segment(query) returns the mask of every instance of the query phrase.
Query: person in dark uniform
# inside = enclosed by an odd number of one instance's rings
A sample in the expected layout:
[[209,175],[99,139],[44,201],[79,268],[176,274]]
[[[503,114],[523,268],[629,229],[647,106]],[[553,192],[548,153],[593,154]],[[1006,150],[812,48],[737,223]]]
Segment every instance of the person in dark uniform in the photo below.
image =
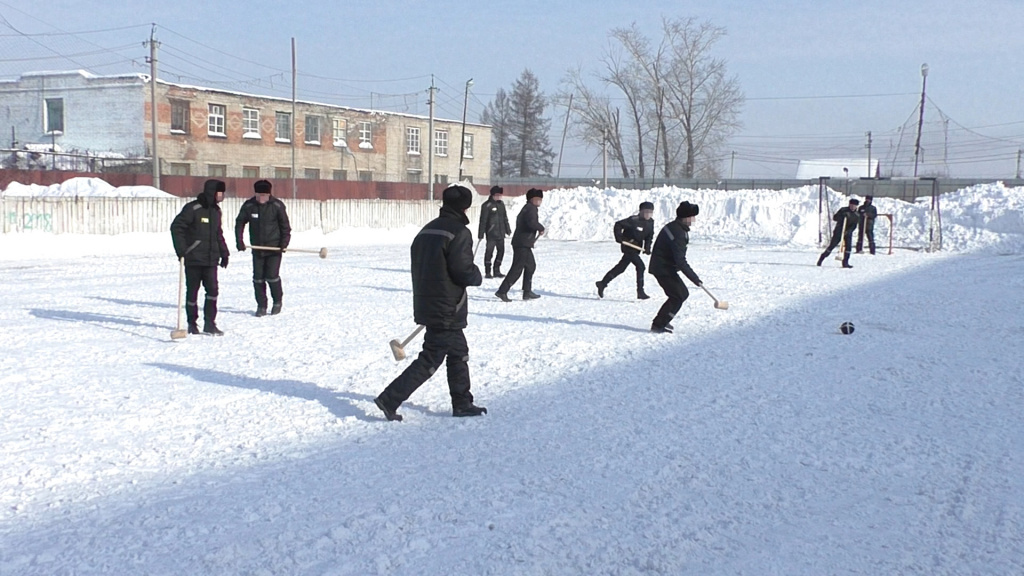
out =
[[656,279],[668,298],[659,310],[652,323],[651,331],[657,333],[670,333],[674,330],[671,321],[690,294],[676,271],[681,271],[689,280],[699,287],[703,283],[687,262],[686,255],[690,227],[699,213],[698,205],[683,200],[676,209],[676,219],[662,228],[654,244],[650,260],[649,271]]
[[[505,251],[505,237],[512,233],[503,200],[503,188],[494,185],[490,190],[490,198],[481,205],[479,222],[478,239],[486,239],[486,244],[484,260],[486,278],[500,278],[504,277],[500,270]],[[491,268],[492,255],[494,256],[493,277]]]
[[456,185],[444,189],[439,216],[421,229],[411,245],[411,266],[415,322],[425,327],[423,347],[417,358],[373,400],[389,421],[402,421],[402,416],[396,411],[433,373],[446,359],[447,375],[454,417],[477,416],[487,413],[486,408],[473,405],[468,364],[468,346],[463,330],[467,326],[468,308],[467,286],[479,286],[483,283],[480,271],[473,261],[473,241],[465,212],[471,206],[473,193],[467,188]]
[[216,324],[218,287],[217,266],[227,268],[229,260],[229,251],[222,232],[221,213],[218,203],[222,201],[226,187],[223,181],[211,179],[205,182],[203,190],[194,201],[187,203],[173,220],[170,228],[175,252],[179,259],[184,258],[186,285],[186,301],[185,306],[189,334],[198,334],[198,294],[200,283],[204,287],[205,293],[203,334],[224,335]]
[[836,222],[829,244],[817,261],[817,266],[821,266],[826,257],[843,241],[843,245],[842,268],[852,268],[848,261],[852,250],[852,242],[853,234],[858,225],[860,216],[857,211],[859,201],[851,198],[848,206],[839,209],[832,218]]
[[644,291],[644,280],[645,266],[640,255],[641,250],[644,254],[650,255],[653,238],[654,224],[652,217],[655,206],[649,202],[641,202],[638,214],[616,222],[613,231],[615,239],[620,245],[622,256],[619,262],[610,270],[606,273],[602,280],[596,282],[599,297],[603,298],[605,289],[612,280],[625,271],[631,263],[636,268],[637,287],[637,298],[643,300],[650,298]]
[[280,274],[283,249],[287,248],[290,241],[291,229],[284,203],[272,195],[272,184],[266,180],[260,180],[254,183],[255,196],[244,202],[234,224],[237,251],[246,251],[246,246],[243,240],[244,226],[249,225],[250,246],[278,247],[282,250],[252,250],[253,262],[253,281],[257,308],[254,316],[261,317],[267,315],[267,285],[269,284],[273,304],[269,314],[275,315],[280,313],[282,308],[283,290]]
[[533,253],[533,247],[537,238],[545,233],[545,227],[539,223],[538,209],[543,200],[543,191],[532,188],[526,193],[527,201],[517,217],[517,225],[511,241],[513,249],[513,260],[508,274],[503,281],[495,295],[500,299],[509,303],[508,291],[521,275],[523,276],[522,292],[524,301],[541,297],[532,291],[532,280],[536,267],[536,263]]
[[870,254],[874,255],[876,251],[874,232],[874,225],[878,214],[877,209],[873,204],[873,196],[866,196],[864,204],[857,210],[860,218],[859,222],[858,237],[856,245],[856,253],[863,253],[863,248],[864,238],[867,236]]

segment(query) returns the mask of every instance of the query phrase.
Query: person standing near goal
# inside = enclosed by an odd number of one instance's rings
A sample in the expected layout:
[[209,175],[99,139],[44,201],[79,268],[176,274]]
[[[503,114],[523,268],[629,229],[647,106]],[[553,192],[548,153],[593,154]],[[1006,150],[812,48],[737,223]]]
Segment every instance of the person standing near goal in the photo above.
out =
[[273,303],[270,314],[275,315],[281,313],[283,298],[283,288],[280,275],[283,251],[290,243],[291,229],[285,206],[280,200],[272,195],[272,184],[266,180],[260,180],[254,183],[255,196],[243,203],[235,223],[236,248],[240,251],[246,251],[246,246],[243,239],[244,228],[248,223],[249,229],[250,246],[278,247],[282,250],[252,250],[254,291],[257,305],[255,316],[261,317],[266,315],[268,306],[267,293],[268,283]]
[[858,237],[856,245],[856,253],[861,254],[863,251],[864,237],[868,238],[869,251],[872,256],[876,253],[876,249],[874,233],[874,226],[878,213],[877,209],[873,204],[873,196],[865,196],[864,204],[857,210],[860,218],[859,223]]
[[495,295],[504,302],[511,302],[508,296],[508,292],[522,274],[523,279],[522,290],[522,300],[533,300],[541,297],[532,291],[532,278],[537,266],[533,253],[533,248],[537,239],[545,233],[545,227],[539,223],[538,209],[543,200],[543,191],[532,188],[526,194],[527,201],[517,217],[517,225],[511,241],[513,249],[513,260],[508,275],[503,281]]
[[205,293],[203,333],[220,336],[224,333],[216,326],[218,288],[217,266],[227,268],[229,260],[229,251],[222,232],[221,211],[218,205],[223,199],[226,186],[222,180],[209,179],[205,182],[203,190],[194,201],[187,203],[173,220],[170,228],[175,252],[179,260],[184,259],[186,286],[186,299],[185,306],[189,334],[200,334],[198,327],[198,294],[200,283],[204,287]]
[[836,222],[829,244],[819,258],[816,266],[821,266],[826,257],[843,242],[843,249],[842,268],[853,268],[849,263],[852,246],[853,234],[858,225],[859,219],[857,208],[859,201],[851,198],[848,206],[839,209],[832,218]]
[[469,221],[465,213],[472,203],[473,193],[467,188],[456,185],[444,189],[439,217],[425,225],[414,239],[411,248],[411,266],[415,323],[425,326],[424,346],[417,358],[373,400],[389,421],[402,421],[402,416],[396,411],[439,367],[442,361],[446,361],[448,383],[454,417],[478,416],[487,413],[486,408],[473,405],[468,364],[468,346],[463,330],[467,327],[468,309],[467,286],[479,286],[483,283],[480,270],[474,263],[472,234],[467,227]]
[[[500,271],[505,251],[505,237],[512,233],[503,200],[503,189],[499,186],[493,186],[490,190],[490,198],[481,205],[479,222],[478,239],[486,239],[486,245],[484,258],[486,278],[503,278],[504,274]],[[493,276],[491,264],[494,255]]]
[[654,224],[652,219],[654,206],[651,202],[641,202],[639,209],[639,213],[615,223],[613,231],[616,242],[620,244],[622,256],[619,262],[610,270],[606,273],[602,280],[596,282],[599,297],[603,298],[605,289],[612,280],[625,271],[631,263],[636,268],[637,298],[643,300],[650,298],[644,291],[644,282],[645,266],[640,255],[641,251],[645,254],[650,255],[653,238]]
[[650,260],[649,272],[654,276],[666,294],[667,298],[652,322],[651,331],[655,333],[672,333],[674,328],[670,323],[690,294],[678,274],[679,270],[692,282],[699,287],[703,283],[687,262],[686,255],[690,228],[699,213],[699,205],[683,201],[676,208],[676,219],[663,227],[654,243]]

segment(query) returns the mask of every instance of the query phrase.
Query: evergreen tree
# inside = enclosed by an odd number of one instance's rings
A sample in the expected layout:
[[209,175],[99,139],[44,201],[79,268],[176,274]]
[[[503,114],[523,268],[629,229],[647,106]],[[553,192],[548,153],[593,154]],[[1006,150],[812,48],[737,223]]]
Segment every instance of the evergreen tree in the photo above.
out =
[[509,99],[504,89],[498,89],[494,101],[486,105],[481,115],[480,122],[492,126],[491,155],[491,166],[492,178],[500,178],[510,176],[515,173],[515,157],[512,144],[512,111]]
[[515,83],[509,101],[511,114],[510,135],[510,144],[515,155],[515,166],[519,177],[524,178],[539,175],[551,175],[554,154],[549,141],[550,119],[543,117],[546,100],[539,88],[539,81],[527,68]]

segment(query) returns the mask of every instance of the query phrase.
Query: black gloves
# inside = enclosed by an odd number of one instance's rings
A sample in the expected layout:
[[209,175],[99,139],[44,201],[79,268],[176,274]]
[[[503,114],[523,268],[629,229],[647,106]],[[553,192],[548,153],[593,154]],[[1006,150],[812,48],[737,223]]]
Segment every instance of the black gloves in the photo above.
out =
[[651,254],[651,250],[649,249],[644,249],[643,253],[646,255],[650,255]]
[[229,259],[228,255],[223,255],[220,260],[220,267],[225,268],[225,269],[228,267]]
[[246,245],[242,242],[238,242],[236,246],[236,247],[238,251],[243,252],[246,250]]

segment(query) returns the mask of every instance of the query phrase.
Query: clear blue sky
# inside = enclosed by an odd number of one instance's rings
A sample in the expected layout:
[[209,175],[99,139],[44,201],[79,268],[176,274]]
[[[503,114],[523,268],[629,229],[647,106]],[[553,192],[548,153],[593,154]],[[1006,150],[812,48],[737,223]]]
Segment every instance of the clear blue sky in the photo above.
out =
[[[636,23],[649,37],[659,38],[661,17],[695,17],[725,28],[728,35],[716,46],[715,55],[726,60],[748,100],[740,117],[744,126],[728,146],[738,154],[735,165],[723,158],[723,176],[792,178],[798,158],[863,157],[867,131],[872,131],[874,157],[883,156],[899,137],[898,128],[908,122],[916,130],[914,114],[922,87],[920,64],[929,63],[925,167],[945,156],[951,175],[1014,176],[1017,149],[1024,146],[1024,75],[1022,71],[1024,2],[1007,0],[943,1],[805,1],[688,3],[676,1],[569,2],[522,0],[516,2],[313,0],[292,3],[224,0],[132,1],[45,0],[31,5],[0,0],[0,76],[11,77],[25,70],[88,68],[97,73],[149,72],[141,42],[149,37],[149,23],[157,23],[162,78],[207,85],[227,79],[226,89],[290,96],[290,38],[296,38],[299,70],[298,92],[301,99],[426,114],[426,92],[432,73],[440,89],[438,115],[461,118],[465,82],[472,77],[468,117],[473,122],[498,88],[509,88],[525,67],[536,73],[545,92],[554,93],[568,68],[596,69],[612,28]],[[600,153],[567,144],[561,175],[601,177]],[[557,152],[565,109],[552,107],[552,146]],[[24,36],[60,31],[76,34]]]

